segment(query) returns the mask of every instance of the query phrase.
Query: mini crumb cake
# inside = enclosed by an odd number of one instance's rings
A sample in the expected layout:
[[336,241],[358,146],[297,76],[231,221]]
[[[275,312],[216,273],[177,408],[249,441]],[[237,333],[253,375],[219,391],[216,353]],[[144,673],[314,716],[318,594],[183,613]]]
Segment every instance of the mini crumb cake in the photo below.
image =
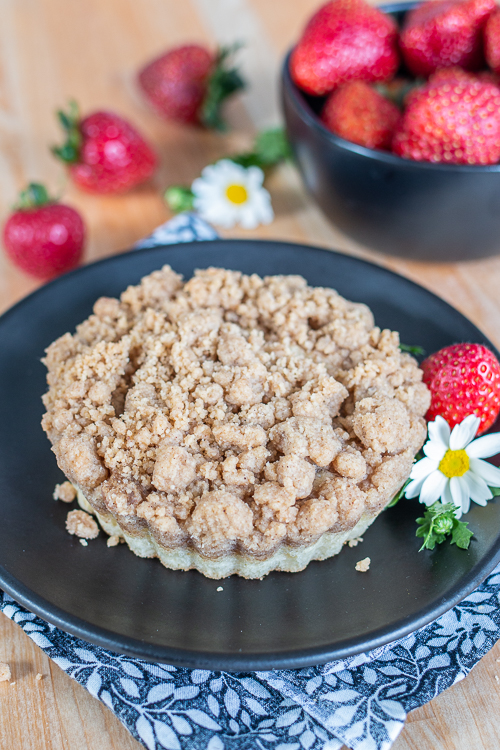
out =
[[349,302],[332,289],[309,287],[301,276],[262,277],[213,268],[197,272],[186,284],[167,265],[126,290],[119,299],[101,298],[94,304],[94,313],[76,329],[55,341],[46,351],[49,390],[44,397],[43,427],[51,441],[61,470],[78,489],[80,507],[95,514],[107,534],[125,539],[131,550],[141,557],[158,557],[168,569],[196,569],[212,579],[236,574],[257,579],[273,570],[300,571],[312,560],[322,560],[338,553],[346,542],[358,539],[409,477],[414,457],[427,437],[424,416],[431,400],[415,359],[400,351],[398,333],[376,328],[368,306]]

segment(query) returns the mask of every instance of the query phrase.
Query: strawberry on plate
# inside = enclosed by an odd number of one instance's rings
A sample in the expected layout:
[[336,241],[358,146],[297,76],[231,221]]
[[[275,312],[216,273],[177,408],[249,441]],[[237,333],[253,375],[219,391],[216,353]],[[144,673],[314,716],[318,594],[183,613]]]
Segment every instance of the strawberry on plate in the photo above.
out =
[[394,131],[401,117],[401,113],[397,106],[386,98],[371,86],[363,81],[353,81],[342,85],[330,94],[322,110],[321,119],[324,125],[332,132],[351,142],[370,148],[381,149],[390,149]]
[[139,72],[138,79],[141,90],[154,109],[164,118],[186,124],[198,124],[221,130],[225,127],[221,114],[221,106],[228,97],[244,87],[245,83],[237,69],[228,65],[229,61],[238,46],[222,48],[215,54],[200,45],[185,45],[170,50],[148,64]]
[[425,85],[412,91],[407,99],[407,105],[393,140],[393,150],[398,156],[419,161],[441,162],[453,164],[496,164],[500,159],[500,88],[490,81],[483,80],[458,68],[443,69],[433,75]]
[[484,62],[482,33],[485,23],[496,6],[495,0],[429,0],[408,12],[400,36],[400,47],[405,62],[411,72],[418,76],[428,76],[439,68],[455,66],[460,66],[468,70],[478,70]]
[[484,44],[486,61],[491,69],[496,73],[500,73],[500,9],[496,9],[490,16],[488,19],[484,29]]
[[399,65],[399,56],[397,46],[397,28],[393,19],[362,0],[331,0],[312,16],[290,58],[290,71],[295,84],[309,94],[324,95],[330,92],[338,85],[352,80],[377,81],[387,81],[393,77]]
[[431,404],[426,415],[427,421],[432,421],[438,416],[444,417],[451,429],[471,413],[481,419],[478,435],[483,433],[493,425],[500,411],[500,364],[494,354],[483,345],[465,343],[445,347],[429,357],[420,365],[424,373],[423,380],[431,392]]
[[124,192],[146,181],[152,176],[157,164],[156,154],[150,146],[130,123],[114,113],[106,111],[97,111],[81,119],[76,102],[70,102],[68,112],[60,111],[57,114],[66,136],[66,142],[61,146],[53,147],[52,152],[68,166],[71,177],[78,186],[89,192],[102,194]]
[[32,183],[21,193],[19,203],[4,225],[3,238],[5,250],[12,262],[30,275],[46,280],[76,267],[81,260],[85,238],[85,228],[81,217],[76,210],[49,197],[44,185]]

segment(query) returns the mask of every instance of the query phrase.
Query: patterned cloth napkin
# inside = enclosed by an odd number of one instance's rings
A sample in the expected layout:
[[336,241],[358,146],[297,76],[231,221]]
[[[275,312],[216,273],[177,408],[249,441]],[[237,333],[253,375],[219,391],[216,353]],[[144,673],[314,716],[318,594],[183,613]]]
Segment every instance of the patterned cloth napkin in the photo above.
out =
[[[61,668],[113,711],[135,738],[150,750],[339,750],[343,744],[354,750],[388,750],[402,729],[407,713],[429,701],[442,691],[464,678],[500,637],[500,564],[477,589],[442,617],[405,638],[368,653],[306,669],[243,673],[212,672],[152,663],[115,654],[66,634],[15,603],[11,597],[0,591],[0,610],[17,624]],[[216,239],[216,232],[194,214],[185,214],[175,218],[136,245],[136,249],[177,242]]]

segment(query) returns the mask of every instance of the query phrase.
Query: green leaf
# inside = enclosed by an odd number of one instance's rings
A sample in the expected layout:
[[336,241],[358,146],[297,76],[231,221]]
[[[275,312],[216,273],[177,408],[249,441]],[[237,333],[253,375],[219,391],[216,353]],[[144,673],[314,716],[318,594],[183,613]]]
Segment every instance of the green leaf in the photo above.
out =
[[257,166],[263,169],[270,168],[287,159],[291,158],[292,153],[290,145],[284,128],[279,127],[261,131],[256,137],[251,151],[233,155],[228,158],[246,168],[253,166]]
[[62,110],[57,111],[57,117],[63,129],[66,139],[62,145],[51,147],[51,152],[58,158],[67,164],[71,164],[75,163],[79,160],[82,137],[80,129],[80,118],[78,104],[73,100],[68,103],[68,108],[66,112]]
[[424,549],[433,550],[437,544],[444,542],[447,536],[456,532],[461,544],[456,546],[461,546],[465,543],[468,533],[471,537],[473,535],[465,529],[465,535],[461,527],[465,527],[468,525],[458,521],[455,515],[457,507],[450,503],[446,504],[437,501],[427,509],[423,517],[417,518],[416,521],[419,527],[416,532],[416,537],[423,537],[424,541],[420,551]]
[[403,343],[399,343],[399,347],[401,351],[409,353],[415,356],[422,356],[425,354],[425,350],[421,346],[417,345],[407,345]]
[[281,127],[277,127],[260,132],[256,137],[254,145],[254,152],[259,158],[262,165],[274,165],[291,157],[292,154],[290,145],[285,130]]
[[201,107],[200,120],[206,127],[222,131],[227,129],[221,114],[221,108],[224,101],[234,93],[246,87],[246,83],[240,74],[236,67],[228,67],[232,57],[242,46],[239,42],[229,47],[224,47],[219,50],[212,73],[208,81],[206,94]]
[[45,186],[39,183],[30,183],[27,188],[20,193],[19,200],[15,207],[17,209],[25,210],[36,207],[45,205],[56,202],[55,198],[51,198]]
[[493,497],[498,496],[500,495],[500,488],[490,486],[489,488],[493,496]]
[[194,194],[190,188],[185,186],[171,186],[164,192],[164,198],[167,204],[174,213],[179,213],[185,211],[191,211],[194,207]]
[[403,485],[399,491],[394,497],[391,501],[386,507],[386,508],[390,508],[396,505],[399,501],[404,495],[406,488],[410,482],[412,480],[408,479],[407,480]]
[[462,522],[455,518],[451,542],[452,544],[456,544],[459,548],[468,549],[473,534],[474,533],[467,528],[469,522]]

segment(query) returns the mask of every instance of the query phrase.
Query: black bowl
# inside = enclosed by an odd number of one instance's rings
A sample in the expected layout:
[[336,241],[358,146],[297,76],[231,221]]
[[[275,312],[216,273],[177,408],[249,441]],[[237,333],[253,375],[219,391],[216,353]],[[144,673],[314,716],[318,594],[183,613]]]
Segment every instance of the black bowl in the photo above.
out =
[[[287,131],[297,163],[307,189],[328,217],[347,234],[374,249],[410,259],[431,260],[443,262],[476,259],[500,253],[500,165],[476,166],[434,164],[403,159],[392,154],[359,146],[333,134],[321,124],[318,114],[325,99],[307,96],[295,85],[289,74],[289,55],[285,61],[282,73],[283,103]],[[418,3],[410,2],[379,6],[384,12],[393,14],[398,22],[402,21],[406,12]]]

